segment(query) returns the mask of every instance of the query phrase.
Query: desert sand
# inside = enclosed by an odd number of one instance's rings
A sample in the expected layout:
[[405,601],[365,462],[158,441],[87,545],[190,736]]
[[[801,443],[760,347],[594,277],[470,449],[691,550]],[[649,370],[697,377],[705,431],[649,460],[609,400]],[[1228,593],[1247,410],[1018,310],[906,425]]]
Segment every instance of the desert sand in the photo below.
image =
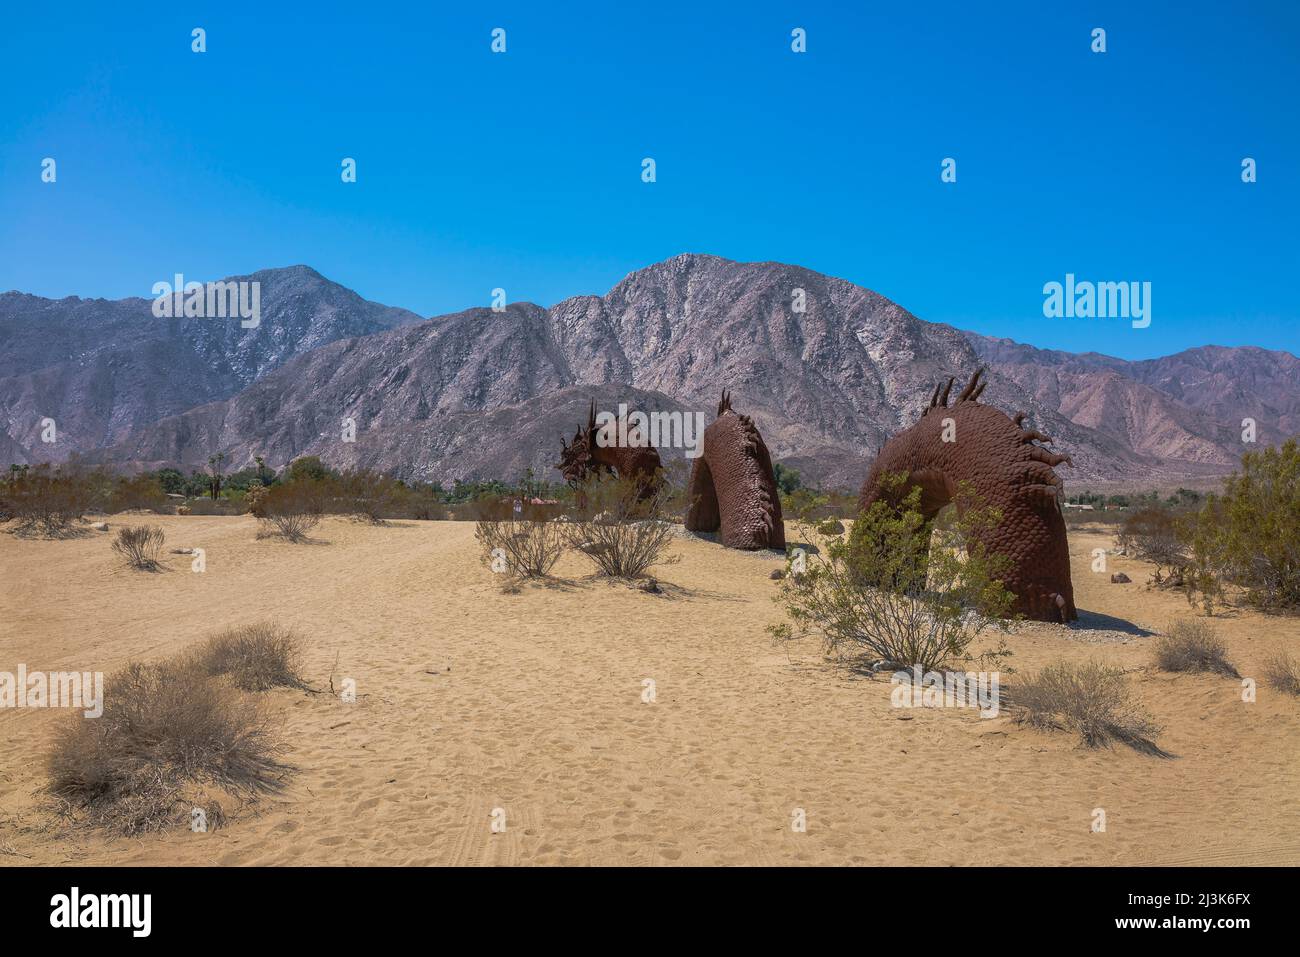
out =
[[[252,517],[148,517],[167,531],[166,548],[204,547],[207,572],[191,573],[189,556],[171,555],[162,574],[132,572],[115,558],[104,533],[62,542],[0,536],[0,670],[115,670],[129,661],[164,658],[220,628],[269,619],[298,629],[306,639],[305,677],[318,688],[348,676],[357,682],[357,703],[285,689],[265,695],[283,713],[287,758],[299,769],[286,792],[237,809],[228,825],[205,834],[179,830],[132,839],[64,825],[47,808],[42,761],[63,711],[0,710],[0,866],[51,864],[241,865],[718,864],[1092,864],[1300,864],[1300,704],[1260,684],[1257,702],[1245,703],[1236,679],[1159,673],[1150,666],[1150,633],[1191,612],[1182,596],[1150,590],[1146,565],[1111,555],[1106,575],[1090,571],[1091,549],[1112,544],[1104,528],[1071,529],[1070,546],[1081,628],[1028,624],[1008,638],[1016,670],[1033,670],[1051,661],[1096,658],[1127,669],[1142,703],[1165,729],[1158,742],[1176,757],[1165,761],[1124,748],[1087,750],[1071,734],[1030,731],[1005,716],[985,721],[970,709],[891,709],[888,677],[857,677],[830,667],[815,646],[775,647],[764,628],[782,618],[768,573],[782,562],[688,538],[673,543],[681,563],[656,568],[663,595],[591,578],[582,556],[567,555],[556,571],[566,582],[506,595],[479,560],[472,523],[396,522],[385,528],[327,519],[307,546],[257,539]],[[1300,653],[1300,621],[1233,610],[1216,621],[1236,666],[1249,677],[1278,646]],[[1091,831],[1095,808],[1107,811],[1106,832]],[[795,808],[806,813],[806,834],[790,828]],[[656,701],[641,701],[645,678],[655,680]],[[491,830],[495,808],[505,810],[505,831]],[[1130,574],[1133,584],[1110,584],[1114,571]],[[110,515],[110,527],[140,519]]]

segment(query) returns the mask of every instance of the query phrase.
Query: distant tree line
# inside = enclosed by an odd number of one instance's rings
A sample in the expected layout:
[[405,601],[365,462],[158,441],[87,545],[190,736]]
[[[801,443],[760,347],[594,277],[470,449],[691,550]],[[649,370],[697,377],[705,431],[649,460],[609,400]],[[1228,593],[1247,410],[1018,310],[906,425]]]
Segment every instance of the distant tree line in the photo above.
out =
[[1138,509],[1156,506],[1163,506],[1176,509],[1198,506],[1205,497],[1203,493],[1190,489],[1180,487],[1176,491],[1162,499],[1160,493],[1154,490],[1129,494],[1116,494],[1106,495],[1089,491],[1073,494],[1065,498],[1066,503],[1080,505],[1091,505],[1097,509]]

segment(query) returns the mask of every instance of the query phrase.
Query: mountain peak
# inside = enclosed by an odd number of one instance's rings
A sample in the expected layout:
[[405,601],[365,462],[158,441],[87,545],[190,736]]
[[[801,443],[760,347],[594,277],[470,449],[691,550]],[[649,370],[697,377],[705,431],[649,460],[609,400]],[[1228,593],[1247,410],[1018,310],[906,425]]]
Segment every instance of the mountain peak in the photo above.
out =
[[[1146,363],[1050,351],[928,323],[866,288],[795,265],[684,252],[629,274],[604,296],[573,296],[548,309],[520,300],[499,313],[482,306],[427,321],[411,312],[373,303],[304,264],[265,269],[241,278],[262,282],[260,325],[208,319],[156,320],[147,300],[46,300],[14,292],[0,297],[0,410],[12,443],[33,460],[89,450],[109,462],[196,465],[218,450],[241,462],[253,454],[279,465],[300,454],[316,454],[336,465],[361,465],[409,476],[446,479],[493,467],[479,477],[512,478],[526,466],[550,478],[560,426],[586,406],[585,396],[711,415],[722,387],[732,390],[738,408],[755,419],[775,457],[799,469],[809,482],[838,487],[855,485],[882,440],[915,421],[937,381],[990,366],[987,402],[1007,411],[1023,410],[1076,461],[1069,481],[1205,474],[1230,467],[1241,450],[1233,443],[1243,414],[1258,418],[1261,443],[1300,425],[1300,363],[1287,353],[1209,347]],[[41,417],[59,420],[60,445],[52,450],[38,442]],[[357,443],[338,443],[340,417],[357,421]],[[507,449],[483,446],[484,429],[511,436]],[[665,461],[681,459],[681,451],[667,448]]]

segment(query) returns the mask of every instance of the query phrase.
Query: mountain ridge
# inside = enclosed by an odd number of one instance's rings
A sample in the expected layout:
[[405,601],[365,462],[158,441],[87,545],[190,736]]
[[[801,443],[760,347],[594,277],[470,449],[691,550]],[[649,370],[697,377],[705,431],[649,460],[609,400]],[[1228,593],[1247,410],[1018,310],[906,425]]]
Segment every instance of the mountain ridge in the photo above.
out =
[[[754,416],[774,454],[823,484],[854,486],[884,438],[916,421],[936,381],[989,367],[987,401],[1010,413],[1023,410],[1076,461],[1075,479],[1199,476],[1229,471],[1240,452],[1240,418],[1256,413],[1262,441],[1283,436],[1300,424],[1300,359],[1255,347],[1201,347],[1151,361],[1047,350],[925,321],[869,289],[797,265],[735,262],[707,254],[682,254],[631,272],[602,296],[577,295],[548,307],[519,301],[498,312],[483,306],[425,319],[407,311],[368,302],[304,265],[250,274],[264,277],[262,326],[296,342],[241,351],[236,337],[197,336],[201,347],[171,355],[168,336],[132,356],[185,361],[185,394],[152,404],[129,390],[123,422],[73,449],[91,460],[129,466],[196,466],[220,450],[238,467],[255,453],[277,466],[300,454],[316,454],[336,464],[366,465],[417,479],[512,477],[527,466],[550,478],[566,416],[585,412],[581,391],[617,406],[619,392],[650,407],[711,414],[723,386],[733,391],[738,410]],[[0,408],[9,424],[36,405],[15,403],[13,382],[38,371],[0,377]],[[349,322],[330,321],[340,296],[353,306]],[[126,300],[80,300],[113,315]],[[12,325],[4,296],[0,296],[0,341]],[[355,444],[340,439],[345,417],[358,426]],[[163,375],[154,390],[176,388],[175,377]]]

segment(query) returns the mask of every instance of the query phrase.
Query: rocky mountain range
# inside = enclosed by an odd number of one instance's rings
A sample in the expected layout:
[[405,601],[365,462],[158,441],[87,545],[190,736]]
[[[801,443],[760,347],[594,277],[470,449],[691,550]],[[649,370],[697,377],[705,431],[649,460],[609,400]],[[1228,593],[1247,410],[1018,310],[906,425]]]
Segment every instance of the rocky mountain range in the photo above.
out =
[[[199,318],[154,318],[151,299],[133,298],[114,301],[71,297],[53,300],[12,291],[0,295],[0,458],[16,462],[66,459],[70,454],[111,446],[152,423],[200,405],[230,397],[295,356],[341,338],[365,335],[422,320],[417,314],[368,302],[350,290],[328,281],[308,267],[299,266],[231,277],[224,282],[260,282],[261,316],[256,328],[244,328],[238,320]],[[41,442],[42,418],[56,422],[56,442]]]
[[[231,320],[153,318],[149,300],[47,300],[18,293],[0,294],[0,457],[21,463],[71,456],[128,467],[196,467],[221,450],[236,469],[258,454],[275,467],[308,453],[339,466],[368,466],[419,479],[514,478],[527,467],[554,481],[560,435],[570,436],[592,400],[613,413],[621,402],[646,411],[702,412],[711,421],[722,388],[732,390],[736,409],[754,417],[775,457],[824,486],[854,487],[885,437],[915,421],[937,380],[990,367],[984,400],[1010,412],[1022,410],[1075,461],[1065,480],[1170,480],[1229,472],[1241,452],[1241,419],[1255,418],[1261,443],[1295,433],[1300,425],[1300,360],[1284,352],[1206,347],[1143,362],[1043,350],[924,321],[870,290],[795,266],[686,254],[632,273],[603,296],[577,296],[546,309],[526,302],[421,320],[411,312],[371,303],[302,265],[235,278],[261,281],[262,320],[255,330]],[[58,444],[39,441],[44,416],[58,422]],[[663,450],[670,461],[682,458],[681,448]]]

